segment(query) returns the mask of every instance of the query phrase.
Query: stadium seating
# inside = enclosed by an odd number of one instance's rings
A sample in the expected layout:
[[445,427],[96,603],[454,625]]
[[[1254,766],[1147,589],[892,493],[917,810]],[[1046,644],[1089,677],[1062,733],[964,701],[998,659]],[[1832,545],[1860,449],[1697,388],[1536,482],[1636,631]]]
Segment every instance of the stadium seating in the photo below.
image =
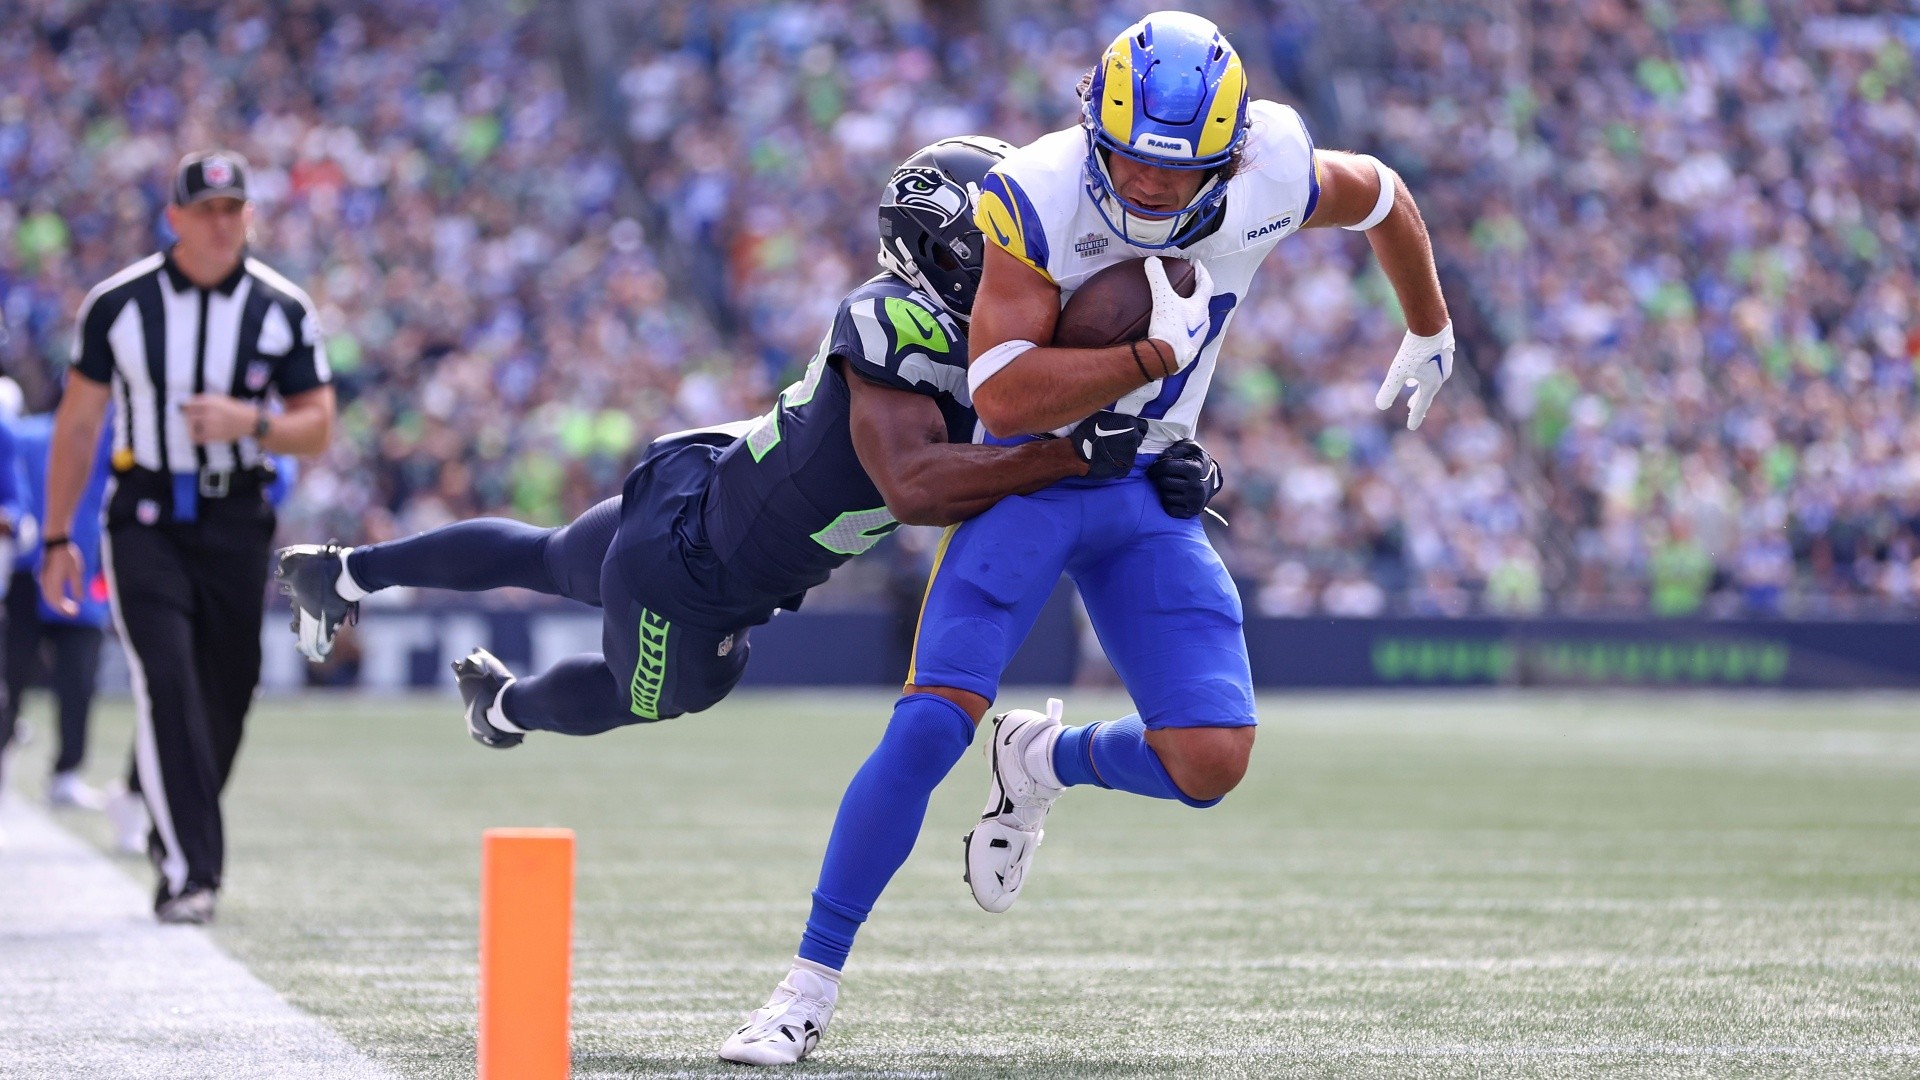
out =
[[[1234,323],[1203,436],[1228,467],[1227,528],[1216,536],[1253,609],[1272,614],[1598,613],[1820,615],[1910,611],[1920,603],[1920,288],[1920,114],[1914,107],[1920,20],[1759,4],[1671,3],[1644,20],[1617,0],[1527,6],[1531,23],[1502,26],[1459,5],[1352,3],[1333,21],[1316,5],[1271,0],[1211,6],[1254,67],[1256,90],[1300,104],[1324,144],[1377,152],[1407,177],[1432,227],[1462,344],[1463,372],[1417,435],[1371,409],[1372,390],[1399,337],[1390,294],[1351,233],[1289,239]],[[260,193],[260,247],[315,295],[347,398],[343,433],[285,515],[299,535],[375,539],[486,511],[556,522],[610,490],[650,434],[751,415],[812,351],[842,290],[872,272],[874,198],[890,164],[933,137],[975,130],[1019,142],[1073,121],[1073,82],[1133,8],[1080,1],[1023,5],[612,5],[586,48],[552,7],[443,1],[113,5],[29,1],[8,5],[34,33],[0,39],[0,297],[10,334],[0,360],[43,403],[85,285],[152,248],[169,164],[186,147],[226,143],[251,156]],[[590,61],[563,85],[560,48]]]

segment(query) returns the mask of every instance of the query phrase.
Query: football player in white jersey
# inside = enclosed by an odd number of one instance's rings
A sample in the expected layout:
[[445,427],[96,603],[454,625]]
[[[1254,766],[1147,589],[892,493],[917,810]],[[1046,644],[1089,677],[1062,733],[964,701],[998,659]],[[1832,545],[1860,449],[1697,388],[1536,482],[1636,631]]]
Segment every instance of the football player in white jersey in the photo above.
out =
[[[1139,711],[1117,720],[1065,728],[1057,699],[1042,713],[1018,709],[995,718],[989,750],[993,778],[985,812],[966,839],[966,877],[984,910],[1005,912],[1019,896],[1049,808],[1068,786],[1095,785],[1207,808],[1233,790],[1246,770],[1256,720],[1239,597],[1197,518],[1174,518],[1155,502],[1147,471],[1162,451],[1193,436],[1224,332],[1261,262],[1280,240],[1306,226],[1366,230],[1411,328],[1376,399],[1383,410],[1411,383],[1410,429],[1418,426],[1453,363],[1452,335],[1424,224],[1406,187],[1376,158],[1318,150],[1292,108],[1249,98],[1240,60],[1212,22],[1184,12],[1149,14],[1114,40],[1084,85],[1082,126],[1047,135],[1003,158],[981,186],[976,217],[988,246],[970,333],[969,383],[986,442],[1059,435],[1104,408],[1144,426],[1145,439],[1131,475],[1099,484],[1070,479],[1000,503],[945,535],[930,579],[905,689],[881,743],[844,796],[792,977],[723,1047],[722,1057],[767,1065],[804,1058],[825,1031],[852,939],[919,832],[930,792],[957,761],[997,693],[1000,676],[1063,572],[1074,580],[1102,643]],[[1063,302],[1092,274],[1116,262],[1164,252],[1195,263],[1193,295],[1178,296],[1157,259],[1146,264],[1154,305],[1147,338],[1099,350],[1049,348]]]

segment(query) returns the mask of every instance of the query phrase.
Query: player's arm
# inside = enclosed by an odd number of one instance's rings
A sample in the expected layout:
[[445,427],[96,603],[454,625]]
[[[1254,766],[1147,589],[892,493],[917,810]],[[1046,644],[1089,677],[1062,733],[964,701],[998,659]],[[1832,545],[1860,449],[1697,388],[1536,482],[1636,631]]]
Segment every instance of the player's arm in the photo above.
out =
[[1145,342],[1098,349],[1063,349],[1050,347],[1061,304],[1059,287],[1036,269],[994,243],[988,242],[969,332],[970,364],[992,363],[996,351],[1025,342],[1038,346],[1023,351],[981,381],[974,378],[973,404],[986,429],[997,437],[1041,433],[1078,421],[1146,384],[1174,373],[1165,346]]
[[332,385],[323,385],[286,397],[283,412],[276,415],[266,410],[265,405],[216,393],[195,394],[182,404],[182,412],[188,421],[190,437],[198,445],[227,442],[265,430],[258,440],[267,452],[314,456],[324,451],[329,442],[335,409],[335,393]]
[[1408,430],[1417,429],[1453,368],[1455,345],[1453,331],[1433,260],[1431,239],[1415,201],[1397,174],[1375,158],[1338,152],[1317,152],[1313,160],[1320,187],[1319,201],[1303,227],[1337,226],[1367,232],[1373,250],[1402,307],[1409,329],[1374,400],[1378,409],[1388,410],[1406,385],[1415,388],[1408,406]]
[[270,453],[314,456],[325,451],[330,441],[336,410],[335,388],[331,385],[323,385],[288,396],[284,400],[285,409],[280,415],[271,417],[266,435],[260,439],[260,445]]
[[1319,182],[1319,197],[1313,213],[1304,224],[1304,228],[1353,227],[1367,223],[1380,207],[1384,176],[1391,178],[1393,188],[1384,216],[1365,230],[1373,251],[1398,298],[1411,333],[1424,336],[1439,333],[1450,320],[1435,267],[1430,236],[1419,209],[1405,183],[1390,169],[1375,165],[1372,157],[1324,149],[1315,153],[1314,160]]
[[976,516],[1008,495],[1032,493],[1062,478],[1086,475],[1090,468],[1075,452],[1069,439],[1047,439],[1009,447],[949,443],[945,421],[935,401],[926,395],[880,385],[843,370],[850,393],[850,427],[856,453],[896,519],[907,524],[949,525]]
[[[56,415],[50,441],[46,483],[46,512],[43,524],[43,536],[57,540],[70,535],[76,509],[92,471],[111,391],[110,383],[95,381],[77,366],[70,372]],[[65,615],[76,615],[86,573],[76,545],[56,543],[45,548],[42,560],[41,589],[48,604]]]

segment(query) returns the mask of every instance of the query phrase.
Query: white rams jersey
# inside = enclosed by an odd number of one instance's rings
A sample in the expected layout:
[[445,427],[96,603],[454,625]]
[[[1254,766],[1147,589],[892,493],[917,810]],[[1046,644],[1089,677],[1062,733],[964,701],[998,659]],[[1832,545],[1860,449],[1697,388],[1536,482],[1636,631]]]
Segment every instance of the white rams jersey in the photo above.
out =
[[[1249,136],[1242,167],[1227,183],[1220,227],[1188,246],[1155,251],[1130,245],[1110,228],[1093,201],[1086,172],[1087,140],[1081,127],[1050,133],[1014,152],[995,166],[981,190],[976,218],[985,237],[1059,285],[1063,305],[1089,276],[1117,262],[1153,255],[1204,261],[1213,280],[1212,325],[1208,340],[1193,363],[1171,378],[1150,383],[1117,401],[1113,411],[1149,419],[1149,431],[1141,452],[1156,453],[1176,440],[1194,437],[1225,331],[1262,261],[1279,240],[1298,230],[1313,210],[1319,191],[1310,136],[1294,108],[1261,99],[1249,104]],[[1120,207],[1108,209],[1118,220]]]

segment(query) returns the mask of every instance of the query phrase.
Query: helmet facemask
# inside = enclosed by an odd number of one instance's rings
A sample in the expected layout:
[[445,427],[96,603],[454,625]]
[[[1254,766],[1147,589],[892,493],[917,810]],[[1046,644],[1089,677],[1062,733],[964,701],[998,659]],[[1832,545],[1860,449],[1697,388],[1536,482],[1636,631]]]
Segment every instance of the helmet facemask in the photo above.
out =
[[[1186,208],[1170,214],[1155,213],[1128,201],[1117,191],[1108,166],[1109,149],[1101,146],[1094,129],[1088,128],[1087,193],[1105,222],[1124,242],[1137,247],[1156,249],[1184,246],[1203,231],[1226,196],[1227,166],[1210,166],[1208,175]],[[1163,168],[1164,163],[1146,162]]]

